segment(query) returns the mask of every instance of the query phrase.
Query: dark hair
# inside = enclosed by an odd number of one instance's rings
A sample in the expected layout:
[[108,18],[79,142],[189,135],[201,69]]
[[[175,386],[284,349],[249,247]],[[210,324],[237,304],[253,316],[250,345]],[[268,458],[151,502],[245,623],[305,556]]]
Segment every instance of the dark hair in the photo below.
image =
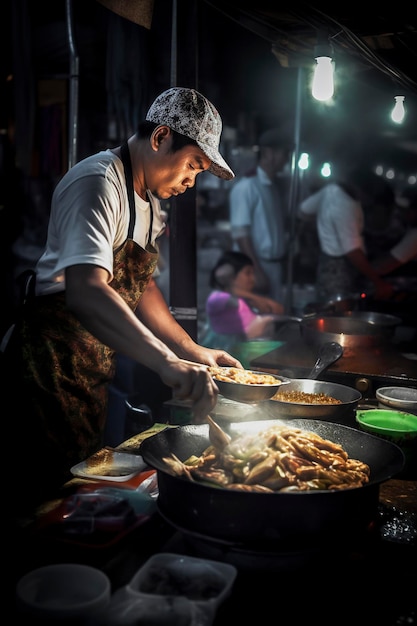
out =
[[[198,146],[196,141],[171,129],[173,134],[172,151],[173,152],[179,151],[184,147],[188,145]],[[156,127],[160,126],[162,125],[151,121],[146,120],[139,123],[136,134],[138,139],[149,139]]]
[[231,266],[235,276],[245,267],[249,265],[253,267],[253,262],[251,258],[244,253],[237,251],[226,251],[221,256],[213,268],[210,275],[209,284],[211,288],[219,288],[223,289],[224,285],[220,284],[216,278],[216,273],[220,267],[227,265]]

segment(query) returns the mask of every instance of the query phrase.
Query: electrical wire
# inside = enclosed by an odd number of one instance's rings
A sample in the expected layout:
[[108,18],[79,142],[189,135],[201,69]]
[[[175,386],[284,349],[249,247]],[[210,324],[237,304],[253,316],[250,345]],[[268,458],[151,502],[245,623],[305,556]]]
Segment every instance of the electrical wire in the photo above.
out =
[[[205,0],[206,4],[237,24],[268,41],[273,45],[274,50],[283,54],[287,55],[298,51],[299,55],[309,55],[311,48],[310,41],[316,39],[318,32],[327,32],[335,51],[335,56],[339,53],[347,54],[357,59],[364,65],[375,69],[404,88],[411,91],[417,91],[417,82],[397,66],[372,50],[364,41],[364,36],[356,35],[353,31],[338,20],[317,8],[307,4],[303,4],[296,9],[288,8],[282,15],[281,20],[284,26],[280,26],[274,20],[280,20],[280,15],[274,16],[272,10],[267,15],[256,10],[245,10],[223,1],[219,4],[209,0]],[[410,46],[404,38],[405,34],[411,36],[417,34],[415,27],[401,24],[401,28],[391,34],[397,48],[400,43],[412,60],[415,55],[416,47]],[[306,25],[305,32],[298,34],[287,27],[289,17],[293,17],[299,31],[300,23]],[[378,37],[382,36],[369,34],[365,38]],[[389,33],[383,35],[389,36]]]

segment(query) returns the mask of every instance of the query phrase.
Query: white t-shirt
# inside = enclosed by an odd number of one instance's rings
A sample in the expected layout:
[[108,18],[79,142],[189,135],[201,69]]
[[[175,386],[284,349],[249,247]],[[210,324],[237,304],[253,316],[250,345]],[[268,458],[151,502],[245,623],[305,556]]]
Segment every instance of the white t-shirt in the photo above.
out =
[[[86,158],[73,166],[59,182],[53,193],[46,247],[36,266],[37,280],[35,285],[38,296],[65,290],[65,268],[77,264],[90,264],[102,267],[108,271],[111,279],[113,275],[113,253],[126,241],[130,217],[123,163],[110,149]],[[133,238],[140,246],[145,247],[148,240],[151,215],[149,202],[144,201],[135,192],[136,219]],[[165,226],[161,218],[161,209],[159,201],[148,191],[153,210],[153,223],[151,241],[154,245],[156,239],[163,231]]]
[[362,249],[365,253],[365,246],[363,237],[364,217],[361,204],[350,196],[338,185],[334,183],[329,183],[300,203],[299,210],[306,215],[317,215],[317,229],[321,250],[328,255],[335,257],[343,256],[356,249]]
[[399,261],[404,264],[412,260],[417,258],[417,228],[411,228],[395,246],[390,250],[390,254]]
[[273,184],[263,169],[257,165],[256,176],[243,177],[234,184],[231,190],[229,199],[231,234],[234,239],[247,235],[251,236],[257,256],[265,260],[280,260],[285,253],[286,242],[285,225],[285,218],[279,191]]

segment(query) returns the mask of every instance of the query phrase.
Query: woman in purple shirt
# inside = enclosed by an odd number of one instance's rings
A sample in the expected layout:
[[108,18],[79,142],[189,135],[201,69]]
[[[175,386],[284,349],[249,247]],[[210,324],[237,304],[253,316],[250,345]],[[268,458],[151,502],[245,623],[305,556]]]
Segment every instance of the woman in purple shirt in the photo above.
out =
[[206,301],[206,314],[209,327],[206,336],[203,340],[203,345],[229,345],[235,342],[264,337],[271,337],[274,330],[274,319],[283,313],[283,306],[274,300],[254,293],[255,277],[253,262],[246,254],[236,251],[227,251],[220,258],[211,272],[210,279],[210,286],[213,290]]

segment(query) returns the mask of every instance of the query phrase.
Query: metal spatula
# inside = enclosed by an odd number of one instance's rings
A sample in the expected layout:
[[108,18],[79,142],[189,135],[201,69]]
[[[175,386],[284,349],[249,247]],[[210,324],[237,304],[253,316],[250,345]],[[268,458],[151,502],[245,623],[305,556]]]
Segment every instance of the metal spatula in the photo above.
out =
[[225,432],[211,417],[212,416],[207,415],[206,419],[209,425],[209,438],[212,446],[218,450],[222,450],[230,444],[231,440],[230,435]]

